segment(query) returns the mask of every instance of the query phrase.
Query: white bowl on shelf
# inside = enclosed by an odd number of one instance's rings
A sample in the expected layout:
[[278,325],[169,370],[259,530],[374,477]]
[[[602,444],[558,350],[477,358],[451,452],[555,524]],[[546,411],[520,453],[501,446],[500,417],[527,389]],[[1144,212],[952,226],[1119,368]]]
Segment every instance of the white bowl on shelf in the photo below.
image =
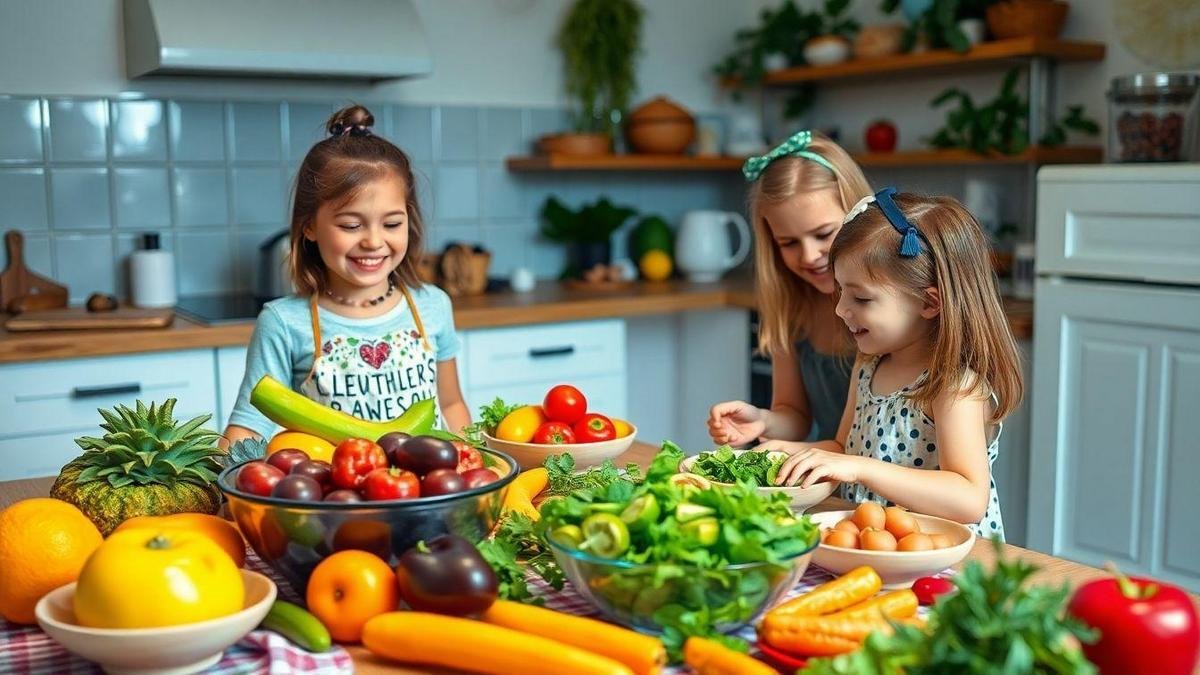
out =
[[72,653],[95,662],[111,675],[130,675],[135,674],[175,675],[203,670],[219,662],[225,649],[238,641],[259,625],[276,599],[277,587],[267,576],[248,570],[241,570],[245,587],[244,608],[240,611],[223,617],[199,622],[154,628],[114,629],[86,627],[77,624],[73,606],[76,583],[67,584],[48,593],[40,599],[35,608],[35,615],[42,630]]
[[495,438],[485,432],[481,435],[488,447],[508,454],[515,459],[523,470],[540,467],[548,456],[569,453],[574,458],[576,469],[582,469],[601,464],[606,460],[618,457],[631,447],[636,437],[637,427],[631,425],[631,432],[625,436],[602,442],[550,445],[507,441]]
[[[876,551],[830,546],[821,542],[814,554],[813,563],[837,575],[841,575],[861,566],[871,566],[883,580],[884,588],[908,588],[917,578],[933,575],[962,561],[970,551],[975,542],[975,533],[965,525],[935,516],[913,513],[922,533],[948,535],[954,543],[950,547],[925,551],[902,552],[898,551]],[[854,510],[840,510],[808,514],[822,532],[844,519],[851,518]]]
[[[797,486],[762,486],[757,488],[758,493],[766,495],[777,493],[782,493],[789,496],[792,509],[802,513],[807,509],[817,504],[830,496],[837,486],[837,482],[820,482],[808,488],[804,488]],[[686,458],[680,463],[679,468],[681,472],[694,473],[693,468],[700,455],[694,455]],[[753,450],[734,450],[734,455],[740,455],[746,452],[753,452]],[[733,484],[710,480],[715,485],[730,486]],[[786,453],[769,453],[775,455],[780,455]]]

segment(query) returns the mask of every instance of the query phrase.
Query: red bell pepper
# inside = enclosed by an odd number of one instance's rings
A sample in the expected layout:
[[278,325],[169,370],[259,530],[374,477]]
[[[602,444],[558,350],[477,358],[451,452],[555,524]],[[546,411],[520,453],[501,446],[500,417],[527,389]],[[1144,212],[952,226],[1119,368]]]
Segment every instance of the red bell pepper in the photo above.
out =
[[1146,578],[1129,577],[1116,573],[1115,577],[1090,582],[1078,587],[1068,606],[1067,612],[1101,633],[1097,642],[1083,645],[1084,654],[1099,668],[1100,675],[1191,675],[1200,657],[1200,625],[1192,599],[1181,589]]
[[369,440],[360,438],[351,438],[342,442],[335,448],[332,459],[331,480],[336,487],[344,489],[357,489],[370,472],[379,468],[387,468],[389,464],[387,455],[381,446]]

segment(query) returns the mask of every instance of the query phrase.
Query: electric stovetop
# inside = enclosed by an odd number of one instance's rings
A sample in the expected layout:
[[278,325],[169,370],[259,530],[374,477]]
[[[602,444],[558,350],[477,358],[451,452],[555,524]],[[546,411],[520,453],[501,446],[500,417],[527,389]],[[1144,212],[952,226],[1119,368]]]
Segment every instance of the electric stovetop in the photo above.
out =
[[199,323],[210,325],[254,320],[267,300],[249,293],[193,296],[179,297],[175,308],[177,313]]

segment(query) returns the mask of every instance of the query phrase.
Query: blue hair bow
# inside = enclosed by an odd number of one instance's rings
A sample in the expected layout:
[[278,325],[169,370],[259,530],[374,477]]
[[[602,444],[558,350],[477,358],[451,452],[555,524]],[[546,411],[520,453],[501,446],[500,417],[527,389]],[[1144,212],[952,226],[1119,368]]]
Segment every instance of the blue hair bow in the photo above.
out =
[[893,196],[898,192],[895,187],[885,187],[874,195],[863,198],[849,212],[843,222],[848,223],[860,214],[866,211],[873,202],[885,216],[889,222],[903,237],[898,252],[901,257],[908,258],[916,257],[921,251],[921,234],[915,225],[905,217],[893,200]]

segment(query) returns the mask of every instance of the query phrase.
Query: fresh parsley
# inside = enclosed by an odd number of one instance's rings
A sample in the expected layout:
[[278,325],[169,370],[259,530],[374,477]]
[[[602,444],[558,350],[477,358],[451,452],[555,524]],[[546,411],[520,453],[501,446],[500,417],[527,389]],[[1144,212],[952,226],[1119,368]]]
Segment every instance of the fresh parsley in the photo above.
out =
[[597,489],[604,488],[614,483],[620,482],[639,483],[642,479],[640,468],[634,463],[627,463],[623,475],[611,460],[606,460],[600,465],[579,473],[575,471],[575,460],[568,452],[548,457],[543,464],[548,473],[550,495],[567,495],[580,490]]
[[483,444],[481,433],[486,432],[491,434],[505,417],[510,413],[524,404],[508,404],[498,397],[492,403],[480,406],[478,421],[466,427],[462,430],[465,440],[479,447]]
[[552,554],[544,545],[542,540],[535,532],[534,522],[527,516],[514,512],[507,515],[493,537],[480,543],[477,548],[496,573],[499,583],[499,596],[505,599],[541,605],[543,601],[529,590],[525,574],[526,565],[554,589],[561,590],[566,578],[557,565]]

